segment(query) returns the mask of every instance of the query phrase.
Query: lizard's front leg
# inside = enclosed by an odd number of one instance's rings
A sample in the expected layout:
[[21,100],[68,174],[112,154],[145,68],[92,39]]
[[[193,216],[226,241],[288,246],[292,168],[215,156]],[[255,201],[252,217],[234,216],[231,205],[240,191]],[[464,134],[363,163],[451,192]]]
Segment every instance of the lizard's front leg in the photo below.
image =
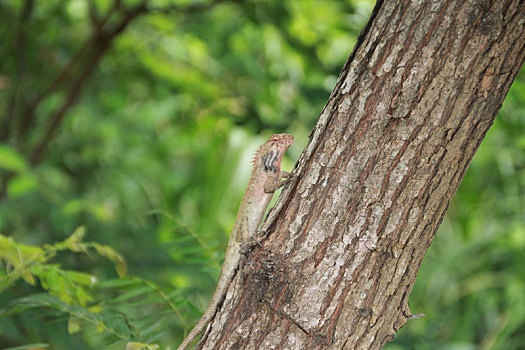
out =
[[[285,171],[281,171],[280,176],[281,177],[268,177],[264,185],[264,192],[267,193],[273,193],[278,189],[283,186],[289,181],[291,177],[291,173]],[[285,178],[285,180],[281,180],[281,178]]]

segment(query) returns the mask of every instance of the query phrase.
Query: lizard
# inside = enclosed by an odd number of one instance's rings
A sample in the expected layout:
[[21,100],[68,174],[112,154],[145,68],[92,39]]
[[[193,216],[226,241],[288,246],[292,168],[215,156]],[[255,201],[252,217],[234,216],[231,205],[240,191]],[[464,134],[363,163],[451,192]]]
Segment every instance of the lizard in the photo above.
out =
[[282,178],[290,178],[290,173],[281,170],[281,163],[283,155],[293,142],[294,138],[288,134],[273,134],[257,151],[252,161],[253,165],[250,179],[245,193],[240,205],[230,236],[217,286],[208,307],[197,324],[190,332],[178,348],[178,350],[185,350],[202,330],[214,317],[225,297],[226,293],[238,270],[242,254],[240,250],[254,241],[260,223],[275,191],[287,182]]

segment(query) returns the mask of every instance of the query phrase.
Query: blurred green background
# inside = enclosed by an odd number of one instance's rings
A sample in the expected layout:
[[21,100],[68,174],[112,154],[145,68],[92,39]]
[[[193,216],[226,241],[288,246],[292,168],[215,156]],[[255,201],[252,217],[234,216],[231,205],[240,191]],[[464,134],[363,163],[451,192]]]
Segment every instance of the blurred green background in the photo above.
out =
[[[0,0],[0,234],[0,255],[3,259],[0,275],[0,348],[30,346],[57,349],[123,349],[129,341],[174,348],[200,316],[213,292],[231,227],[250,172],[248,161],[258,145],[274,132],[290,132],[297,138],[282,167],[292,169],[374,4],[364,0],[273,1],[251,0],[224,1],[156,0],[143,5],[139,0]],[[423,319],[411,320],[386,349],[525,349],[525,222],[524,218],[525,76],[523,69],[512,87],[502,109],[474,159],[421,268],[410,301],[412,313],[426,313]]]

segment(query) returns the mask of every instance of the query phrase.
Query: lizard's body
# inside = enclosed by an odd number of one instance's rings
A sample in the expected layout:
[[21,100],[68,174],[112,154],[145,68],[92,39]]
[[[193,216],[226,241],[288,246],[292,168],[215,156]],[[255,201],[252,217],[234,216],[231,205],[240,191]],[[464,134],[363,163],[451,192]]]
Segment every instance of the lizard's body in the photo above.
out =
[[282,178],[290,175],[281,170],[281,161],[285,152],[293,142],[293,136],[286,134],[276,134],[271,136],[267,142],[261,146],[254,157],[252,174],[246,191],[237,214],[235,222],[231,232],[222,268],[216,289],[208,307],[200,320],[180,345],[177,350],[185,350],[208,323],[212,320],[225,297],[227,290],[237,271],[241,257],[240,249],[245,244],[252,242],[275,190],[283,185]]

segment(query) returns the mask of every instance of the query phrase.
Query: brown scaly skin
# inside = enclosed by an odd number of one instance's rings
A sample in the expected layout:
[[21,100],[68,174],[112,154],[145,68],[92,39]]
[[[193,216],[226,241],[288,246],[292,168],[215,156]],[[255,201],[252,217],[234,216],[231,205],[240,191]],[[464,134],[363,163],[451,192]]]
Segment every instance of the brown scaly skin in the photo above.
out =
[[286,134],[274,134],[258,150],[253,160],[253,171],[246,191],[240,206],[230,237],[217,287],[207,309],[200,320],[180,345],[177,350],[185,350],[202,330],[214,317],[226,294],[228,288],[238,269],[241,256],[240,249],[247,243],[252,242],[266,210],[275,191],[286,183],[281,179],[289,177],[289,173],[282,171],[281,166],[282,157],[294,140],[293,136]]

